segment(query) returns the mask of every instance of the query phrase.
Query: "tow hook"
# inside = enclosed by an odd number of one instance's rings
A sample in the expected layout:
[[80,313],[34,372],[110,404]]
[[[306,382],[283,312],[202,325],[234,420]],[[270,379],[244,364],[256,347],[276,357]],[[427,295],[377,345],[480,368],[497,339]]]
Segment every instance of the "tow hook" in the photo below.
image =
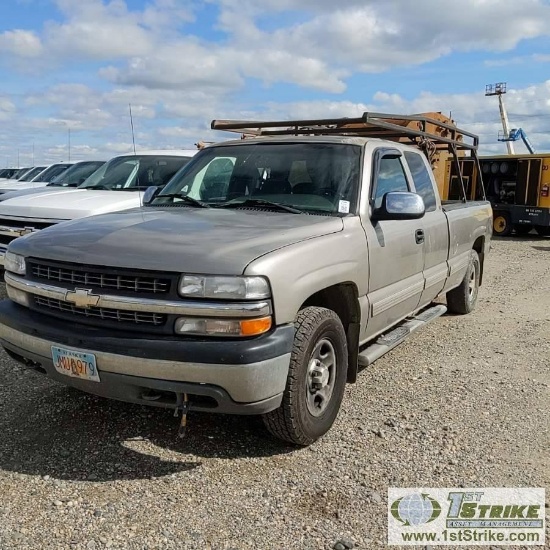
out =
[[174,417],[178,417],[181,410],[181,416],[180,425],[178,431],[178,438],[184,438],[186,433],[187,427],[187,415],[190,407],[189,402],[188,395],[185,393],[178,393],[177,398],[176,407],[174,411]]

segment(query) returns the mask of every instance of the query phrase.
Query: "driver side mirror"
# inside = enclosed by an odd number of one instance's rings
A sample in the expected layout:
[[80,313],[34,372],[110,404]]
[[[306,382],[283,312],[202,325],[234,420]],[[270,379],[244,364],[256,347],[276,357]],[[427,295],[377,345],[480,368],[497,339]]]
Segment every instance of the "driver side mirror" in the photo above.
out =
[[161,190],[161,187],[155,186],[149,186],[145,191],[143,195],[143,205],[147,205],[151,203]]
[[373,210],[372,219],[376,221],[383,220],[394,220],[419,219],[423,217],[425,213],[425,207],[424,202],[421,196],[412,192],[390,192],[383,195],[382,203],[380,207]]

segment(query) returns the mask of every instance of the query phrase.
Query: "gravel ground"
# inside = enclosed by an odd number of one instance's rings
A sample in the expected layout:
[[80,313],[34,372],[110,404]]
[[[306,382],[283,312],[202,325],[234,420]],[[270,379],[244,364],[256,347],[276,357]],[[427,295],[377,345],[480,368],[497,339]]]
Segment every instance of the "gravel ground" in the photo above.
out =
[[308,449],[288,448],[267,436],[258,418],[190,414],[188,438],[176,439],[177,421],[169,412],[102,400],[65,388],[20,367],[0,351],[0,549],[42,548],[98,549],[102,548],[329,549],[342,540],[367,549],[385,547],[387,486],[548,486],[550,478],[550,444],[548,416],[550,399],[550,240],[534,238],[494,241],[476,313],[465,317],[445,316],[363,372],[357,384],[347,388],[342,411],[330,433]]

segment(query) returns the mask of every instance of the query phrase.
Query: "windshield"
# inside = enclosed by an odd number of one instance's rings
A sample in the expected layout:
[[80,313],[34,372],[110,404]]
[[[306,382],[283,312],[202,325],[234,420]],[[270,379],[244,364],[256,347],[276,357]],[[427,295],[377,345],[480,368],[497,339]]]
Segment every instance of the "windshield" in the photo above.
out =
[[31,181],[36,182],[49,182],[55,177],[65,171],[73,165],[71,164],[54,164],[39,174],[36,178]]
[[83,183],[86,179],[105,163],[104,161],[88,161],[84,162],[80,162],[72,166],[57,176],[52,179],[49,185],[52,186],[64,186],[62,187],[76,186]]
[[27,182],[31,181],[34,177],[38,176],[41,172],[45,170],[46,166],[39,166],[41,167],[36,167],[29,170],[20,178],[17,180],[23,182]]
[[14,179],[21,180],[31,169],[32,171],[32,167],[26,167],[28,168],[23,168],[18,170],[13,176]]
[[116,157],[105,164],[85,181],[79,188],[91,189],[123,190],[128,191],[146,188],[152,186],[164,186],[178,170],[190,161],[190,157],[178,156],[143,155]]
[[296,143],[283,144],[271,143],[210,147],[202,151],[191,164],[179,173],[152,203],[152,205],[171,203],[190,204],[177,196],[185,196],[213,206],[248,201],[249,205],[255,200],[290,206],[302,211],[337,215],[346,214],[354,209],[358,192],[360,168],[361,148],[355,145],[332,143]]

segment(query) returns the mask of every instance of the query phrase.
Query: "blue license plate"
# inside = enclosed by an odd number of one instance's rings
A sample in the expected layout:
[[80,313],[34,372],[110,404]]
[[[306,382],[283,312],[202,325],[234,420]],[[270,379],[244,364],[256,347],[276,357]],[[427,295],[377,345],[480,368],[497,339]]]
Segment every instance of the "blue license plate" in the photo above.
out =
[[100,378],[98,373],[95,355],[75,350],[71,350],[55,346],[52,346],[51,348],[54,367],[58,373],[68,376],[96,382],[100,382]]

